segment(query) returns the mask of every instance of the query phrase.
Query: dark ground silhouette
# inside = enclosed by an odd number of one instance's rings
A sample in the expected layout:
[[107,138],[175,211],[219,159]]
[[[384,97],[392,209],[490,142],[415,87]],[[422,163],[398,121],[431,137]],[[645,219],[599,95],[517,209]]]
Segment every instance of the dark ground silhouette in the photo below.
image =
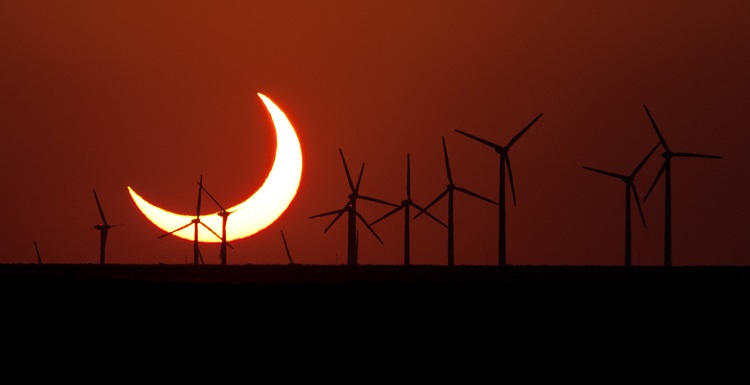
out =
[[106,265],[86,264],[0,264],[0,283],[7,285],[19,284],[62,285],[73,283],[88,284],[95,286],[100,283],[111,284],[117,282],[126,285],[148,282],[156,284],[183,284],[200,286],[216,284],[235,286],[247,285],[266,286],[293,284],[318,285],[371,285],[376,286],[399,285],[436,285],[501,287],[516,285],[587,285],[592,287],[622,285],[639,290],[638,285],[653,286],[672,285],[676,288],[689,285],[712,286],[750,286],[750,267],[720,266],[679,266],[669,269],[659,266],[642,267],[600,266],[498,266],[375,265],[304,265],[300,264],[278,265],[126,265],[110,264]]
[[[292,329],[307,336],[327,329],[328,336],[345,331],[353,336],[368,335],[374,331],[391,330],[409,336],[419,333],[435,336],[453,335],[462,340],[484,341],[489,333],[526,338],[530,335],[580,336],[581,331],[603,337],[622,331],[670,332],[693,341],[697,333],[715,335],[726,330],[728,324],[746,330],[746,294],[750,288],[750,267],[702,267],[542,266],[499,266],[359,265],[98,265],[13,264],[0,266],[0,291],[6,320],[26,329],[31,321],[46,331],[62,320],[75,321],[79,329],[89,331],[106,314],[108,333],[137,325],[154,333],[195,324],[196,318],[223,327],[239,323],[257,333],[250,325],[267,325],[258,330],[275,330],[284,335]],[[158,321],[165,318],[174,320],[169,325]]]

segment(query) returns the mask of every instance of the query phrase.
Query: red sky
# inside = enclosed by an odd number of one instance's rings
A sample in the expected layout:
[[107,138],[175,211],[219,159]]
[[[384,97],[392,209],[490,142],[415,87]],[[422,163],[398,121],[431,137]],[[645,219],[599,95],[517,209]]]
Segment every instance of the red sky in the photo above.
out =
[[[139,212],[126,191],[129,184],[147,199],[171,211],[188,213],[194,208],[195,182],[201,174],[211,193],[231,207],[259,188],[273,163],[275,143],[272,123],[256,93],[265,93],[287,113],[301,140],[305,167],[298,195],[280,220],[253,237],[233,242],[229,263],[287,263],[279,230],[284,230],[296,262],[326,264],[346,261],[345,217],[324,235],[329,219],[307,219],[311,215],[342,207],[349,190],[337,150],[342,147],[352,171],[367,163],[360,193],[394,202],[404,199],[405,157],[411,152],[413,200],[424,206],[446,187],[440,136],[446,137],[455,183],[496,200],[498,190],[498,158],[492,150],[454,132],[456,128],[504,144],[539,113],[545,114],[510,150],[519,206],[508,205],[508,263],[513,264],[622,264],[623,183],[581,169],[585,165],[627,174],[658,140],[641,105],[647,104],[672,150],[722,155],[722,160],[676,159],[672,162],[674,265],[750,265],[750,155],[750,71],[750,4],[746,1],[698,2],[670,1],[377,1],[172,2],[168,1],[8,1],[0,2],[0,109],[3,230],[0,263],[33,263],[36,239],[46,263],[98,263],[99,233],[92,227],[100,221],[91,189],[96,188],[109,222],[126,225],[110,230],[106,259],[112,263],[184,263],[192,254],[192,243],[178,238],[156,239],[162,233]],[[456,264],[484,264],[497,259],[497,212],[493,205],[456,195]],[[662,264],[664,183],[660,182],[644,206],[648,229],[633,223],[633,263],[645,265]],[[402,215],[397,215],[375,226],[385,243],[381,245],[360,225],[360,264],[402,263]],[[412,223],[412,264],[446,264],[446,231],[422,217]],[[654,156],[635,180],[640,194],[644,195],[662,162]],[[389,209],[364,201],[358,207],[372,221]],[[218,244],[201,246],[207,263],[218,263]],[[445,219],[444,201],[434,212]]]

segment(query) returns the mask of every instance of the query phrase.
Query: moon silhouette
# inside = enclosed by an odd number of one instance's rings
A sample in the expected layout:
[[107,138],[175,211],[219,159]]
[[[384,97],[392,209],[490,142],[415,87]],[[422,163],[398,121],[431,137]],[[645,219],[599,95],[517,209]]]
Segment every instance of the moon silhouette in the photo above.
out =
[[[302,156],[300,143],[295,131],[285,114],[265,95],[258,93],[271,116],[276,131],[277,145],[274,164],[263,185],[244,202],[227,209],[232,215],[228,218],[226,232],[228,241],[240,239],[250,236],[267,227],[282,215],[295,196],[300,183],[302,170]],[[173,213],[149,203],[128,186],[131,197],[140,211],[155,225],[167,233],[190,222],[195,216]],[[218,232],[222,227],[222,219],[217,212],[201,215],[201,221]],[[215,243],[222,241],[204,228],[199,228],[198,240],[202,242]],[[191,226],[172,234],[178,237],[189,240],[193,240],[195,229]]]

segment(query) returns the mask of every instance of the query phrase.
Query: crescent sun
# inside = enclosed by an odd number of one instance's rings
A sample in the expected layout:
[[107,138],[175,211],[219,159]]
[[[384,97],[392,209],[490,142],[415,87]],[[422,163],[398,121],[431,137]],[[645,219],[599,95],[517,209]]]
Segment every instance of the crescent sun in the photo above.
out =
[[[271,116],[276,131],[277,145],[274,163],[271,170],[262,186],[243,202],[226,210],[232,213],[227,222],[226,232],[228,241],[240,239],[250,236],[267,227],[282,215],[295,196],[300,184],[302,169],[302,156],[300,143],[295,131],[285,114],[265,95],[258,93]],[[128,186],[129,193],[139,210],[155,225],[166,232],[182,226],[191,221],[195,216],[173,213],[149,203]],[[201,221],[216,231],[220,231],[223,219],[215,213],[201,214]],[[203,242],[216,243],[222,241],[200,226],[198,241]],[[191,226],[172,234],[178,237],[189,240],[193,240],[195,229]]]

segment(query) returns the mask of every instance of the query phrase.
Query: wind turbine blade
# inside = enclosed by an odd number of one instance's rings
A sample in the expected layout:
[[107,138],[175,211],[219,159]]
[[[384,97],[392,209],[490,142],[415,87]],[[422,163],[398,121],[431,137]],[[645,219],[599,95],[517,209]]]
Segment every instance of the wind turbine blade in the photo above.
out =
[[632,189],[636,203],[642,222],[644,226],[644,228],[648,228],[647,227],[645,219],[640,202],[640,200],[634,183],[630,182],[630,188]]
[[622,179],[626,178],[626,176],[615,173],[602,170],[586,166],[582,166],[584,169],[598,173],[608,176],[620,179]]
[[382,245],[383,242],[381,238],[380,238],[371,226],[370,226],[366,220],[360,213],[355,211],[355,213],[357,216],[373,234],[378,240]]
[[203,187],[202,186],[202,175],[201,175],[199,180],[198,195],[196,213],[196,218],[199,218],[200,216],[201,200]]
[[541,113],[535,118],[525,127],[515,136],[514,136],[506,146],[506,148],[510,148],[530,127],[544,114],[542,113]]
[[670,150],[667,144],[657,126],[647,107],[646,108],[645,103],[643,106],[648,116],[651,123],[655,130],[660,141],[660,142],[666,151],[670,152]]
[[631,177],[634,177],[637,173],[645,164],[657,148],[659,147],[660,143],[657,143],[655,146],[648,154],[639,164],[634,170],[632,174],[631,173]]
[[348,169],[343,153],[343,152],[340,147],[339,150],[342,161],[345,171],[347,178],[348,183],[352,192],[354,192],[355,191],[353,182],[352,181],[351,176]]
[[184,229],[194,224],[191,222],[179,228],[168,233],[162,235],[158,237],[160,239],[172,234],[176,232]]
[[453,130],[455,131],[477,141],[493,148],[496,149],[500,148],[501,146],[489,141],[473,135],[457,129]]
[[660,169],[653,182],[649,189],[644,197],[643,201],[645,202],[649,196],[656,184],[659,179],[665,170],[666,168],[666,164],[667,160],[665,160],[665,161]]
[[420,213],[419,213],[413,217],[415,218],[419,217],[422,213],[427,213],[427,210],[431,207],[441,199],[448,193],[448,190],[446,189],[439,195],[429,204],[423,209],[420,209]]
[[442,138],[442,142],[446,167],[447,176],[450,184],[453,184],[453,180],[452,177],[451,172],[448,155],[446,146],[444,136]]
[[403,209],[403,206],[398,206],[381,217],[371,223],[370,225],[374,225],[379,222],[402,209]]
[[498,205],[498,203],[488,198],[482,196],[476,193],[470,191],[466,189],[459,187],[455,187],[455,189],[464,193],[475,197],[496,205]]
[[93,190],[99,212],[104,225],[108,225],[106,219],[99,201],[98,196],[95,190]]
[[411,200],[410,176],[410,155],[411,154],[407,153],[407,165],[406,182],[407,200]]
[[442,225],[447,228],[448,226],[443,222],[418,205],[412,202],[410,204],[414,207],[420,210],[420,214],[423,213],[428,216]]
[[36,252],[38,264],[40,265],[43,264],[41,256],[39,250],[36,240],[34,240],[34,244]]
[[394,204],[389,202],[374,198],[368,196],[358,195],[358,198],[375,202],[395,207],[400,207],[400,205]]
[[338,209],[340,210],[336,210],[320,214],[314,215],[309,217],[310,219],[315,218],[331,215],[340,213],[341,212],[346,210],[344,209],[345,210]]
[[343,209],[345,210],[340,210],[340,211],[336,217],[331,221],[329,225],[325,228],[324,233],[328,233],[327,232],[333,225],[343,214],[343,213],[347,211],[347,210]]
[[198,249],[197,249],[200,260],[200,264],[203,265],[205,264],[203,258],[202,252],[201,251],[199,247]]
[[226,212],[226,211],[223,207],[210,193],[205,187],[201,185],[202,190],[206,193],[215,204],[220,208],[222,212]]
[[364,161],[362,164],[362,165],[355,188],[354,192],[357,192],[359,189],[362,178],[365,165]]
[[507,167],[509,180],[512,194],[513,202],[514,206],[516,206],[516,197],[513,179],[511,166],[510,162],[509,157],[506,153],[504,157],[504,161]]
[[201,222],[199,222],[201,225],[207,229],[219,239],[222,239],[222,237],[207,225],[205,223]]
[[281,232],[283,242],[287,256],[290,262],[290,264],[294,264],[291,254],[288,247],[284,234],[282,229]]
[[719,159],[723,158],[720,156],[691,153],[677,152],[679,153],[674,153],[673,156],[678,157],[685,157],[702,158]]

